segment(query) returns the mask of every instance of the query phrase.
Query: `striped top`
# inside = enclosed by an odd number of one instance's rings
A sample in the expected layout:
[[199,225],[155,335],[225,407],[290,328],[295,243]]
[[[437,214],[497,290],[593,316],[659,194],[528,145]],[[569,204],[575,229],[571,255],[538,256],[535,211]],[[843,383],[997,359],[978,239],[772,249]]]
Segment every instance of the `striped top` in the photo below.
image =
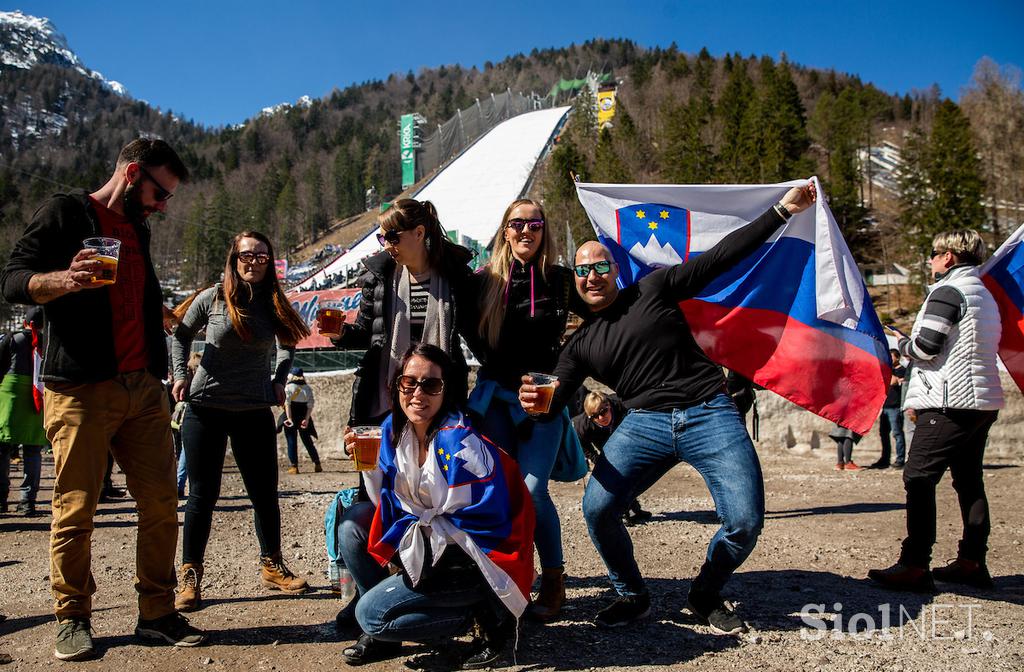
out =
[[946,285],[937,288],[928,296],[919,331],[915,338],[900,339],[899,348],[901,355],[917,360],[928,361],[937,356],[942,350],[952,329],[965,315],[967,306],[964,295],[954,287]]
[[428,307],[430,280],[430,273],[420,277],[412,276],[410,283],[410,313],[409,317],[410,329],[410,337],[412,341],[421,341]]

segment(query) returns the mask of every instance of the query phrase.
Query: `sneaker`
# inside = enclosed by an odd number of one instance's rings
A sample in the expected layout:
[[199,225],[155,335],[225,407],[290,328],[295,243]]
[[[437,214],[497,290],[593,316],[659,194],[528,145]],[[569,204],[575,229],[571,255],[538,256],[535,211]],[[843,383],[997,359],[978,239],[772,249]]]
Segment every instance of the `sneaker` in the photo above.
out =
[[863,468],[870,469],[885,469],[890,467],[890,462],[886,461],[879,460]]
[[27,517],[34,517],[38,515],[34,502],[20,502],[16,508],[16,512],[20,515]]
[[852,462],[845,463],[844,470],[851,471],[858,471],[863,468]]
[[595,619],[595,625],[604,628],[611,628],[624,626],[648,616],[651,611],[649,594],[633,595],[620,596],[610,605],[599,612]]
[[696,617],[709,626],[716,633],[726,635],[733,635],[745,633],[748,629],[747,624],[737,615],[733,606],[730,602],[723,600],[719,595],[707,596],[691,592],[687,599],[687,607]]
[[905,464],[905,460],[898,460],[894,462],[893,461],[892,468],[901,469],[903,468]]
[[284,564],[280,554],[273,556],[265,556],[260,558],[261,581],[264,586],[272,590],[280,590],[287,593],[298,594],[305,593],[309,587],[307,582],[293,574]]
[[933,578],[943,582],[961,584],[983,589],[994,589],[994,583],[985,563],[959,558],[943,567],[932,569]]
[[147,620],[139,619],[135,631],[136,636],[148,640],[171,644],[177,647],[192,647],[201,645],[206,642],[207,636],[204,632],[190,625],[187,619],[177,612],[172,612],[157,619]]
[[79,617],[69,617],[58,620],[58,626],[54,654],[57,659],[64,661],[79,661],[91,658],[95,655],[95,651],[91,635],[90,619]]
[[365,634],[361,634],[356,643],[342,650],[342,659],[348,664],[354,666],[390,659],[398,655],[401,649],[401,643],[376,640]]
[[290,475],[298,474],[299,472],[298,467],[295,465],[291,465],[286,471],[287,474],[292,474]]
[[931,572],[926,568],[912,567],[898,562],[891,567],[884,569],[873,569],[868,571],[868,578],[885,588],[889,589],[921,593],[935,593],[936,591]]
[[314,472],[317,473],[322,473],[323,469],[320,463],[316,462],[315,464],[314,462]]
[[843,471],[845,468],[845,464],[840,462],[835,464],[834,470],[839,471]]

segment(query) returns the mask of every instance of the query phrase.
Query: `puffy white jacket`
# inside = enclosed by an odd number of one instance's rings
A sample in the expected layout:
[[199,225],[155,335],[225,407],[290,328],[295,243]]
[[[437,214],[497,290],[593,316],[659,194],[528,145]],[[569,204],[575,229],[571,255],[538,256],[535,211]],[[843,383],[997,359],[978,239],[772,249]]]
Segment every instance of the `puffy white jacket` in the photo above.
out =
[[[929,288],[929,295],[939,286],[952,286],[965,297],[966,309],[959,322],[953,325],[942,351],[931,360],[913,360],[903,409],[949,408],[977,410],[997,410],[1005,405],[996,359],[1001,332],[1000,316],[994,299],[981,280],[976,266],[965,266],[952,269],[947,276]],[[916,338],[922,324],[927,301],[922,306],[914,325],[910,338]]]

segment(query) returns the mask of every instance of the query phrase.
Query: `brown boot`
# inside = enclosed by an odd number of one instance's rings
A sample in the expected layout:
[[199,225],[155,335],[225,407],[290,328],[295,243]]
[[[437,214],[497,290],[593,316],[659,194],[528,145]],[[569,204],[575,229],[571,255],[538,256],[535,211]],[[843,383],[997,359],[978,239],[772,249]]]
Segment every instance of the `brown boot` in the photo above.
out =
[[201,583],[203,575],[203,564],[184,563],[181,569],[181,578],[179,584],[179,589],[175,597],[175,609],[180,612],[190,612],[198,610],[202,606],[201,597]]
[[284,592],[296,594],[303,593],[309,589],[306,581],[294,575],[284,564],[280,554],[273,556],[263,556],[260,560],[262,584],[267,588],[273,590],[280,590]]
[[565,602],[564,567],[542,568],[540,592],[537,598],[530,604],[527,612],[530,617],[541,622],[550,622],[557,618]]

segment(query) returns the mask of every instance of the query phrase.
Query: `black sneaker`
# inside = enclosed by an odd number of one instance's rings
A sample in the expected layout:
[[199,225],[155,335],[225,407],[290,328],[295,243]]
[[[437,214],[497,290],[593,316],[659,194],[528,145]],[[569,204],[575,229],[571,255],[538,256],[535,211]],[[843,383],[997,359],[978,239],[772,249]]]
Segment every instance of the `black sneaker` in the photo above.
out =
[[15,509],[17,513],[25,517],[34,517],[38,515],[34,502],[20,502]]
[[145,639],[170,644],[177,647],[192,647],[204,644],[208,636],[200,630],[190,625],[187,619],[177,612],[172,612],[160,618],[149,620],[139,619],[135,632],[136,636]]
[[610,605],[599,612],[595,619],[595,625],[604,628],[611,628],[624,626],[648,616],[651,612],[650,599],[647,593],[640,595],[634,595],[620,596]]
[[401,642],[387,642],[374,639],[368,635],[362,633],[355,644],[345,648],[342,652],[342,659],[349,665],[356,666],[389,659],[399,655],[401,648]]
[[905,461],[901,460],[896,460],[898,461],[893,462],[891,466],[896,469],[901,469],[905,466]]
[[741,634],[747,632],[748,628],[746,624],[735,612],[733,605],[717,595],[705,596],[691,592],[687,599],[687,608],[696,616],[718,634],[731,635]]
[[95,651],[91,635],[90,623],[89,618],[69,617],[58,621],[58,628],[56,638],[54,654],[57,659],[64,661],[80,661],[95,657]]

